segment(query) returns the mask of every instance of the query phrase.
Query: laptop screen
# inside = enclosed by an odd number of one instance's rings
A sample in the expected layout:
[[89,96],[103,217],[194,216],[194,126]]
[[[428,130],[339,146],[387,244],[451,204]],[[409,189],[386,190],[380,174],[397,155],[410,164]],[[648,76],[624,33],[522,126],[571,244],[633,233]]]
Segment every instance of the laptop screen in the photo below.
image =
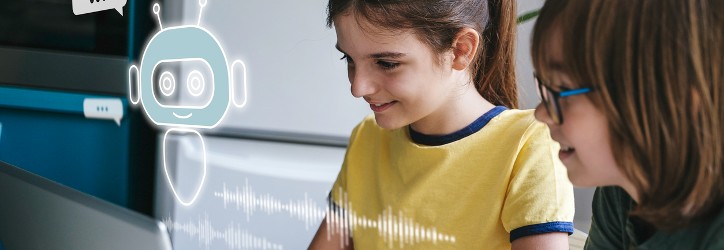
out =
[[163,224],[145,216],[69,188],[8,164],[0,161],[0,223],[0,248],[15,249],[172,249],[167,230]]

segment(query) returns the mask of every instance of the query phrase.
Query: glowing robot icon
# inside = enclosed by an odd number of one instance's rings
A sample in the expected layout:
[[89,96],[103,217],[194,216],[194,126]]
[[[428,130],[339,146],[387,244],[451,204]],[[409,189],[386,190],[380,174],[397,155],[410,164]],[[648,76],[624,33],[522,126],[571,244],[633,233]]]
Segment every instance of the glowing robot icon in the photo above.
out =
[[[136,105],[140,102],[148,118],[157,125],[167,127],[163,140],[164,170],[170,187],[177,200],[185,206],[191,205],[198,196],[204,183],[207,169],[205,144],[201,135],[196,129],[202,128],[207,129],[216,127],[224,117],[231,103],[238,108],[244,107],[247,99],[246,80],[246,65],[239,59],[229,65],[224,51],[217,39],[207,30],[200,26],[201,14],[207,0],[199,0],[200,10],[197,25],[187,25],[163,29],[159,15],[160,7],[157,3],[152,6],[159,23],[160,29],[148,42],[142,56],[140,68],[133,65],[129,68],[129,93],[131,102]],[[181,197],[179,188],[171,181],[166,160],[169,156],[167,149],[170,134],[185,134],[199,140],[201,145],[201,153],[202,174],[198,187],[194,188],[191,196]],[[175,64],[189,66],[190,72],[185,77],[177,78],[172,72],[163,69]],[[168,100],[168,97],[185,90],[190,94],[188,104],[178,100]],[[178,84],[177,79],[185,81],[185,89]],[[241,81],[240,89],[235,88],[236,81]],[[240,94],[243,100],[236,100]]]

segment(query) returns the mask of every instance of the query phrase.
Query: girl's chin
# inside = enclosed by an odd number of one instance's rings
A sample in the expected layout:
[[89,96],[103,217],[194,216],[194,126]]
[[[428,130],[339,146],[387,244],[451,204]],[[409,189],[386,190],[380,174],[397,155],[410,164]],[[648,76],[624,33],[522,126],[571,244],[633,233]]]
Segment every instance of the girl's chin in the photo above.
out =
[[581,188],[593,188],[598,186],[598,185],[591,182],[589,178],[573,176],[569,174],[568,177],[574,187]]
[[375,114],[375,120],[378,126],[385,129],[395,129],[400,128],[406,125],[408,125],[407,124],[399,119],[395,119],[394,117],[386,116],[388,115]]
[[611,184],[601,183],[600,176],[592,176],[581,171],[575,171],[578,169],[567,168],[567,173],[569,181],[577,188],[593,188],[599,186],[606,186]]
[[582,169],[580,165],[576,164],[568,159],[564,164],[567,170],[568,179],[574,186],[579,187],[593,187],[596,185],[591,182],[595,177],[585,175],[585,171],[581,171]]

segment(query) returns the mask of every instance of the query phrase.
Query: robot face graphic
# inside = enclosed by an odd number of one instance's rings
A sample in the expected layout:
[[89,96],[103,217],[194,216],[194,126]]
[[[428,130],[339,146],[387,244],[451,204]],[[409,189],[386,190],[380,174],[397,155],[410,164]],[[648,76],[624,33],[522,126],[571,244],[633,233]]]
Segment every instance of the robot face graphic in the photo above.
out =
[[[229,106],[231,87],[226,57],[217,40],[206,30],[197,26],[179,26],[165,29],[154,36],[149,42],[143,55],[140,70],[140,95],[143,106],[149,118],[157,124],[161,125],[208,128],[214,127],[221,121]],[[187,105],[163,101],[162,96],[169,96],[185,90],[193,97],[199,97],[207,91],[211,94],[206,96],[208,100],[201,105]],[[186,76],[179,77],[168,71],[158,72],[167,64],[182,64],[195,66]],[[207,76],[200,72],[211,72]]]
[[[194,128],[214,128],[220,123],[232,103],[237,107],[243,107],[246,102],[246,66],[239,59],[229,65],[224,51],[216,37],[206,29],[198,25],[185,25],[176,27],[163,28],[150,39],[145,48],[139,67],[131,66],[129,70],[129,89],[130,99],[133,104],[140,102],[148,118],[157,125]],[[159,8],[156,3],[153,10],[158,16]],[[235,82],[240,82],[241,86],[235,87]],[[243,96],[241,101],[237,100],[236,96]],[[205,6],[205,1],[201,0],[201,7]],[[172,67],[181,70],[167,70]]]

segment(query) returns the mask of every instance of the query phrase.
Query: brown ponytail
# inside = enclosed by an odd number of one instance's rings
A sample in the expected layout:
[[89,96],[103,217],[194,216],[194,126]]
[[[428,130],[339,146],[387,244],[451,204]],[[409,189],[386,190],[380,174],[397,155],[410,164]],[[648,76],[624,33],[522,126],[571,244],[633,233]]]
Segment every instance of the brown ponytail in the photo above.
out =
[[505,0],[488,0],[490,17],[490,21],[483,33],[483,42],[481,45],[482,56],[478,58],[478,65],[475,66],[476,73],[474,81],[479,92],[485,99],[496,105],[503,105],[512,108],[518,108],[518,98],[515,69],[515,57],[516,35],[517,28],[516,21],[516,2]]

